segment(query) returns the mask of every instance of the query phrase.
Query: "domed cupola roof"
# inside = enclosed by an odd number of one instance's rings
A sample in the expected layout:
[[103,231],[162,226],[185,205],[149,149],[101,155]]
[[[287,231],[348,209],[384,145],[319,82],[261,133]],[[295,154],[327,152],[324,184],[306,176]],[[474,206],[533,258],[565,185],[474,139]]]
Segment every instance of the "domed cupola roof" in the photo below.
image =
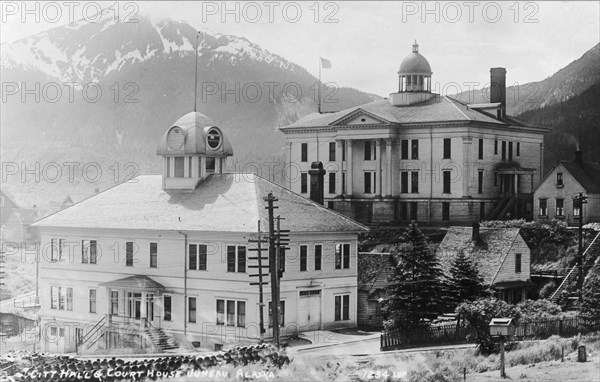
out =
[[161,138],[157,148],[157,155],[176,155],[180,156],[197,155],[216,157],[233,156],[233,150],[231,144],[221,131],[208,116],[195,112],[190,112],[177,120],[165,133]]
[[418,45],[415,40],[415,42],[413,45],[413,50],[411,54],[404,58],[400,66],[398,74],[401,75],[431,75],[432,73],[430,65],[425,57],[418,52]]

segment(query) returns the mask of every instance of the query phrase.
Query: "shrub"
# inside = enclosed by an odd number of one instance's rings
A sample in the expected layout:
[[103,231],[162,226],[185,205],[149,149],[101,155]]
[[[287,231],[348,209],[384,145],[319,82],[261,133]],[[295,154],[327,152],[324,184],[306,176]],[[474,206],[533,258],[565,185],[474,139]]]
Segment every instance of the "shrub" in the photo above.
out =
[[557,286],[555,282],[551,281],[547,283],[540,289],[539,293],[539,297],[543,299],[550,297],[552,293],[556,290]]
[[539,300],[527,300],[518,304],[517,306],[520,311],[522,321],[528,321],[547,320],[561,317],[563,314],[561,306],[547,299],[541,299]]

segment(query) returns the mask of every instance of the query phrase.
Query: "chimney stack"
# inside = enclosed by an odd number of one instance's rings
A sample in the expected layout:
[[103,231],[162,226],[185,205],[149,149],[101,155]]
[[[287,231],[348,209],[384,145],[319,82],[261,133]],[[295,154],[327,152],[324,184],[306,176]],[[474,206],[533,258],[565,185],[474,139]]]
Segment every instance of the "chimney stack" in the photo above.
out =
[[575,153],[575,162],[579,164],[582,164],[583,162],[582,158],[582,154],[581,150],[577,149]]
[[324,176],[326,172],[323,167],[322,162],[312,162],[311,168],[308,172],[310,177],[310,199],[317,203],[323,205],[324,201]]
[[502,109],[497,111],[497,118],[502,119],[506,114],[506,68],[496,67],[498,68],[491,68],[490,71],[491,75],[490,90],[490,103],[501,103]]
[[474,242],[478,242],[480,239],[480,227],[479,223],[475,222],[477,223],[473,223],[472,228],[472,241]]

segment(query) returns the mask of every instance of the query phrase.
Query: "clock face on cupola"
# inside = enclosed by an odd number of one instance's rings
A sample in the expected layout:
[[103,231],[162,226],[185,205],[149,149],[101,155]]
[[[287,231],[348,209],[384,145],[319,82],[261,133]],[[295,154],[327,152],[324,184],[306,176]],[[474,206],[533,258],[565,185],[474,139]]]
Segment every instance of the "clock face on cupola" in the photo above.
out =
[[163,156],[163,188],[175,190],[194,190],[201,181],[214,174],[223,173],[225,157],[234,155],[231,145],[219,127],[215,126],[211,119],[201,113],[193,112],[185,115],[176,121],[163,136],[157,148],[157,155]]

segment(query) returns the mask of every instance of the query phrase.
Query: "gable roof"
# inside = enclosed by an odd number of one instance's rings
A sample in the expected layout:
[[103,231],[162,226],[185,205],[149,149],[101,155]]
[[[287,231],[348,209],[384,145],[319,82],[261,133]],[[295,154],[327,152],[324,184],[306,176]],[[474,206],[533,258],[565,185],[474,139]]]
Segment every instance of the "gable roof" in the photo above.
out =
[[520,234],[520,228],[480,228],[480,242],[473,242],[472,237],[472,227],[450,227],[443,240],[436,251],[436,255],[445,274],[449,274],[452,265],[458,254],[462,252],[473,260],[477,266],[480,275],[487,285],[493,285],[497,274],[502,264],[513,244]]
[[126,288],[130,289],[151,290],[165,290],[164,286],[147,276],[143,275],[135,275],[127,277],[107,282],[102,283],[99,285],[114,288]]
[[359,252],[358,257],[358,280],[357,278],[358,289],[371,291],[374,289],[386,288],[388,284],[387,276],[393,275],[396,263],[392,254],[386,253]]
[[268,215],[263,198],[270,192],[279,200],[275,204],[278,208],[277,213],[287,219],[282,222],[282,228],[297,232],[357,232],[368,231],[367,227],[254,174],[214,174],[209,176],[194,191],[166,191],[162,189],[162,175],[142,175],[116,186],[56,213],[35,222],[34,226],[49,227],[131,229],[185,231],[230,232],[255,232],[260,219],[263,231],[268,230],[267,223]]
[[587,162],[567,161],[561,160],[556,162],[554,166],[538,184],[534,189],[534,192],[553,174],[556,168],[562,165],[564,169],[570,173],[580,185],[584,188],[587,193],[600,193],[600,164],[596,163]]
[[287,126],[279,127],[284,132],[289,129],[308,127],[329,127],[346,120],[350,116],[362,111],[375,118],[387,121],[392,125],[434,122],[482,122],[508,126],[511,125],[524,126],[512,117],[507,117],[502,120],[498,120],[491,114],[481,110],[469,108],[467,104],[449,97],[436,95],[433,99],[421,103],[408,106],[392,106],[387,99],[378,100],[362,105],[337,112],[324,114],[312,113]]

